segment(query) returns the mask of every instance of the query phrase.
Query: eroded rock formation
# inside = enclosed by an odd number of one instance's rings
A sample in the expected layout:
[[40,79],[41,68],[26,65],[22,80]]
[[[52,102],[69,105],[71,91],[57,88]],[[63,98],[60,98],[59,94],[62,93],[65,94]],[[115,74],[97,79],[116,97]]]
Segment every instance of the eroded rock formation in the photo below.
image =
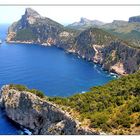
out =
[[18,124],[29,129],[30,129],[33,134],[48,135],[91,135],[100,134],[98,133],[85,128],[81,127],[79,122],[73,118],[66,112],[60,109],[60,107],[50,102],[45,100],[38,97],[34,94],[26,91],[20,91],[13,89],[9,89],[11,88],[7,85],[6,85],[2,87],[0,97],[0,103],[1,107],[5,109],[6,115],[12,120]]

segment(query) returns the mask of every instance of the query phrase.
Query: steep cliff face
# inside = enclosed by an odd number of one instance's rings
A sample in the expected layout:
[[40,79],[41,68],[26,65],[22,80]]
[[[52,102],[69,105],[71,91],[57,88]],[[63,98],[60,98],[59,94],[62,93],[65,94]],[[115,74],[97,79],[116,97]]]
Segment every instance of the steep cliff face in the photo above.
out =
[[103,48],[102,51],[102,55],[103,61],[101,62],[104,68],[108,70],[108,69],[122,75],[125,74],[133,73],[138,70],[140,69],[140,50],[131,47],[127,44],[122,42],[117,41],[113,41],[115,42],[112,42],[108,45]]
[[[87,60],[89,60],[102,65],[103,68],[110,71],[117,73],[121,75],[132,73],[140,69],[140,50],[135,48],[134,48],[127,43],[108,33],[100,29],[95,28],[91,28],[82,32],[77,36],[75,38],[71,47],[66,47],[68,48],[67,51],[69,52],[76,53],[83,58]],[[66,44],[65,47],[67,46]]]
[[115,39],[115,38],[106,32],[103,31],[103,30],[95,28],[90,28],[82,32],[77,36],[75,40],[76,40],[75,43],[72,48],[81,56],[83,57],[81,58],[85,58],[85,59],[94,61],[94,57],[97,52],[97,49],[102,48],[111,41]]
[[[48,18],[45,18],[41,16],[35,11],[33,9],[27,8],[25,13],[20,20],[9,27],[9,30],[7,40],[9,42],[32,43],[36,43],[44,45],[55,45],[58,47],[62,48],[68,52],[73,53],[74,53],[87,60],[89,60],[102,65],[104,69],[115,72],[121,75],[126,74],[132,73],[136,71],[140,68],[140,49],[137,49],[132,46],[132,44],[125,42],[113,35],[101,29],[94,28],[90,28],[83,31],[81,31],[65,28],[60,24],[55,22]],[[120,23],[123,28],[129,23],[122,21],[114,21],[113,24],[113,28],[120,27]]]
[[60,24],[48,18],[44,17],[43,17],[37,13],[37,12],[30,8],[27,8],[24,15],[23,15],[19,21],[14,23],[9,27],[7,40],[8,42],[13,41],[22,41],[36,43],[45,43],[49,45],[50,44],[55,44],[57,37],[59,33],[63,29],[63,25]]
[[81,134],[79,135],[92,134],[99,134],[96,132],[94,132],[88,129],[87,129],[80,127],[80,123],[72,118],[67,112],[61,110],[60,107],[36,96],[33,93],[25,91],[20,91],[13,89],[9,88],[11,87],[7,85],[2,87],[0,97],[0,104],[5,110],[8,117],[12,120],[20,125],[30,129],[31,130],[33,134],[52,135],[76,135]]

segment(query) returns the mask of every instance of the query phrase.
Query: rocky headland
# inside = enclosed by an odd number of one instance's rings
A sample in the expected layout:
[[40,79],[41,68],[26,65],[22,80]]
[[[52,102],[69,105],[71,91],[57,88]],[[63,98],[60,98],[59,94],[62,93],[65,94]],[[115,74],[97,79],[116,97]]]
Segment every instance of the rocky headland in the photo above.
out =
[[2,87],[0,95],[0,107],[4,109],[9,119],[10,119],[21,126],[27,128],[35,135],[97,135],[100,133],[80,126],[80,122],[71,117],[67,112],[62,110],[59,106],[46,100],[28,91],[22,91],[18,89],[13,88],[8,85],[6,85]]
[[102,68],[111,72],[114,72],[120,75],[124,75],[128,74],[133,73],[140,69],[140,49],[127,42],[122,40],[115,36],[101,29],[95,28],[90,28],[83,31],[76,30],[67,28],[60,24],[48,18],[42,16],[31,8],[27,8],[24,15],[22,16],[20,20],[12,24],[9,28],[7,38],[7,42],[10,43],[28,43],[41,44],[45,46],[50,46],[54,45],[60,48],[62,48],[67,52],[76,54],[81,57],[89,61],[91,61],[99,64],[102,65]]

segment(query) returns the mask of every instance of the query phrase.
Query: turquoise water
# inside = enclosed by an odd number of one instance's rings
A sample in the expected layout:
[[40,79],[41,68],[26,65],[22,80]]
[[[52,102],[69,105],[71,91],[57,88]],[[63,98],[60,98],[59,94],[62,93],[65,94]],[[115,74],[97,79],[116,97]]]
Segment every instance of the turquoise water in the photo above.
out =
[[[65,53],[64,51],[55,47],[44,47],[40,45],[22,44],[8,44],[4,41],[6,34],[7,26],[0,26],[0,37],[3,41],[0,47],[0,87],[5,84],[13,83],[17,84],[21,84],[25,85],[30,88],[35,88],[40,90],[44,92],[48,96],[64,96],[64,97],[72,95],[76,93],[87,91],[91,87],[97,85],[101,85],[113,79],[114,78],[104,71],[97,65],[86,61],[73,55]],[[3,119],[3,115],[0,115],[0,126],[0,134],[8,134],[9,130],[11,134],[17,134],[18,129],[13,126],[6,121],[8,120]],[[8,129],[4,129],[6,125]],[[13,129],[13,131],[10,130]]]

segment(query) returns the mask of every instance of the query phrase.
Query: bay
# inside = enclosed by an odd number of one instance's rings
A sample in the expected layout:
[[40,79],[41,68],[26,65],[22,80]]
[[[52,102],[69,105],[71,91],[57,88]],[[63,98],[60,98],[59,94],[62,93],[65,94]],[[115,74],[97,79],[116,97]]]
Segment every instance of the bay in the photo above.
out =
[[[7,31],[8,25],[0,25],[0,38],[4,42],[0,46],[0,89],[3,85],[12,83],[17,84],[22,84],[30,88],[34,88],[42,91],[48,96],[60,96],[65,97],[70,96],[77,93],[83,93],[88,90],[92,87],[98,85],[102,85],[108,82],[114,78],[108,73],[102,70],[101,67],[96,64],[87,61],[77,57],[76,55],[68,54],[64,51],[54,46],[52,47],[45,47],[40,45],[28,44],[9,44],[5,42],[5,39]],[[0,111],[0,134],[18,134],[20,129],[18,128],[10,122],[6,118],[2,111]]]

